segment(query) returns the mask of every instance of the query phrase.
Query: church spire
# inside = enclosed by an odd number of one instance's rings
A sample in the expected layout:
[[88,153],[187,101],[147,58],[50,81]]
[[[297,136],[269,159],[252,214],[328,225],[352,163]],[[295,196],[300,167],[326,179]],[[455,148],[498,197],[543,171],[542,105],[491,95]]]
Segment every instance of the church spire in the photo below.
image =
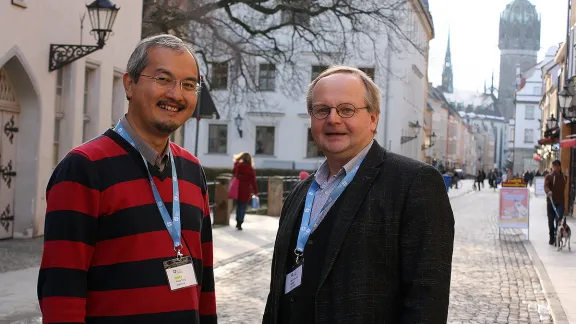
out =
[[453,74],[451,57],[450,34],[450,30],[448,36],[447,48],[442,76],[442,87],[445,92],[449,93],[453,93]]

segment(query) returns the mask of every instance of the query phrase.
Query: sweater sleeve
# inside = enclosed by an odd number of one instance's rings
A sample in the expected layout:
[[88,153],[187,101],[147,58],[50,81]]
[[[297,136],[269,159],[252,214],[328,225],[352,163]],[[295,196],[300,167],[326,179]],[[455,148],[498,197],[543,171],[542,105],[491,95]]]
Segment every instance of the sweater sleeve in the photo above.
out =
[[100,194],[96,172],[91,161],[79,152],[71,151],[55,169],[48,183],[46,196],[47,204],[45,219],[44,246],[37,287],[37,292],[44,323],[84,323],[86,314],[87,280],[87,272],[91,262],[96,240],[96,232],[99,209]]
[[[208,191],[206,190],[203,197],[204,203],[203,214],[204,214],[201,231],[202,257],[203,270],[202,274],[199,311],[201,324],[216,324],[217,322],[216,308],[215,285],[213,263],[213,244],[211,220],[211,216]],[[204,183],[206,184],[206,179],[203,172]]]

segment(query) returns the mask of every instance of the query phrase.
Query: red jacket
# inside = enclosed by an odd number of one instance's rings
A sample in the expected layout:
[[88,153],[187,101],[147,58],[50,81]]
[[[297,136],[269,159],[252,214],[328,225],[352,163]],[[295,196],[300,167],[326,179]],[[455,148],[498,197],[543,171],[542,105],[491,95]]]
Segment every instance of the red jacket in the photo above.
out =
[[250,164],[246,163],[240,163],[236,162],[234,165],[233,172],[234,176],[238,179],[239,183],[238,196],[238,201],[243,202],[249,202],[253,193],[257,195],[258,191],[256,181],[255,172],[253,168]]

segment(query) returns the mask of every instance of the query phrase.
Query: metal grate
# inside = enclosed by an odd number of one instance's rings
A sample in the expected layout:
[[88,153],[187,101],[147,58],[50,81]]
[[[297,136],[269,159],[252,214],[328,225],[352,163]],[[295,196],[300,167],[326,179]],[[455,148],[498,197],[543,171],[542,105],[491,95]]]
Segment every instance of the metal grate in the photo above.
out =
[[9,101],[7,102],[17,103],[16,98],[16,96],[12,85],[5,70],[1,68],[0,69],[0,101]]

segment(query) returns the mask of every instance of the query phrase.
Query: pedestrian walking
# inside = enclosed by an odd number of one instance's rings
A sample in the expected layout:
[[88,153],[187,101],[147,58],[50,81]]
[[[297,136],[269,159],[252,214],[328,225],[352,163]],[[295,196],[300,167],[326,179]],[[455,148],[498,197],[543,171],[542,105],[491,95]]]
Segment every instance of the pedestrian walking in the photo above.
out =
[[544,187],[547,197],[547,212],[549,232],[549,245],[554,245],[556,241],[556,229],[559,219],[557,219],[555,212],[549,197],[551,197],[558,213],[558,217],[562,219],[564,212],[564,193],[566,182],[566,178],[562,172],[561,167],[561,162],[555,159],[552,163],[552,172],[545,176]]
[[113,129],[71,150],[55,169],[47,185],[44,247],[38,280],[37,291],[44,323],[135,323],[208,324],[217,323],[214,287],[212,229],[205,175],[196,157],[169,140],[170,135],[191,118],[197,104],[200,79],[198,61],[192,47],[172,35],[158,35],[140,41],[131,55],[123,79],[128,105],[128,112]]
[[477,183],[477,188],[480,192],[481,191],[482,181],[483,183],[483,178],[482,171],[480,170],[478,170],[475,180],[475,183]]
[[263,319],[264,324],[307,323],[326,324],[340,323],[355,324],[400,323],[446,323],[448,311],[454,232],[454,218],[442,176],[433,166],[387,151],[373,139],[379,118],[381,92],[377,86],[364,72],[352,67],[334,66],[321,73],[311,84],[306,97],[313,139],[327,158],[315,174],[296,186],[284,203],[274,250],[270,289]]
[[242,225],[244,221],[248,204],[252,198],[252,194],[258,195],[258,191],[255,174],[254,166],[254,162],[251,155],[247,152],[242,152],[234,156],[234,162],[233,173],[235,178],[238,179],[238,192],[236,200],[236,228],[239,230],[243,230]]

